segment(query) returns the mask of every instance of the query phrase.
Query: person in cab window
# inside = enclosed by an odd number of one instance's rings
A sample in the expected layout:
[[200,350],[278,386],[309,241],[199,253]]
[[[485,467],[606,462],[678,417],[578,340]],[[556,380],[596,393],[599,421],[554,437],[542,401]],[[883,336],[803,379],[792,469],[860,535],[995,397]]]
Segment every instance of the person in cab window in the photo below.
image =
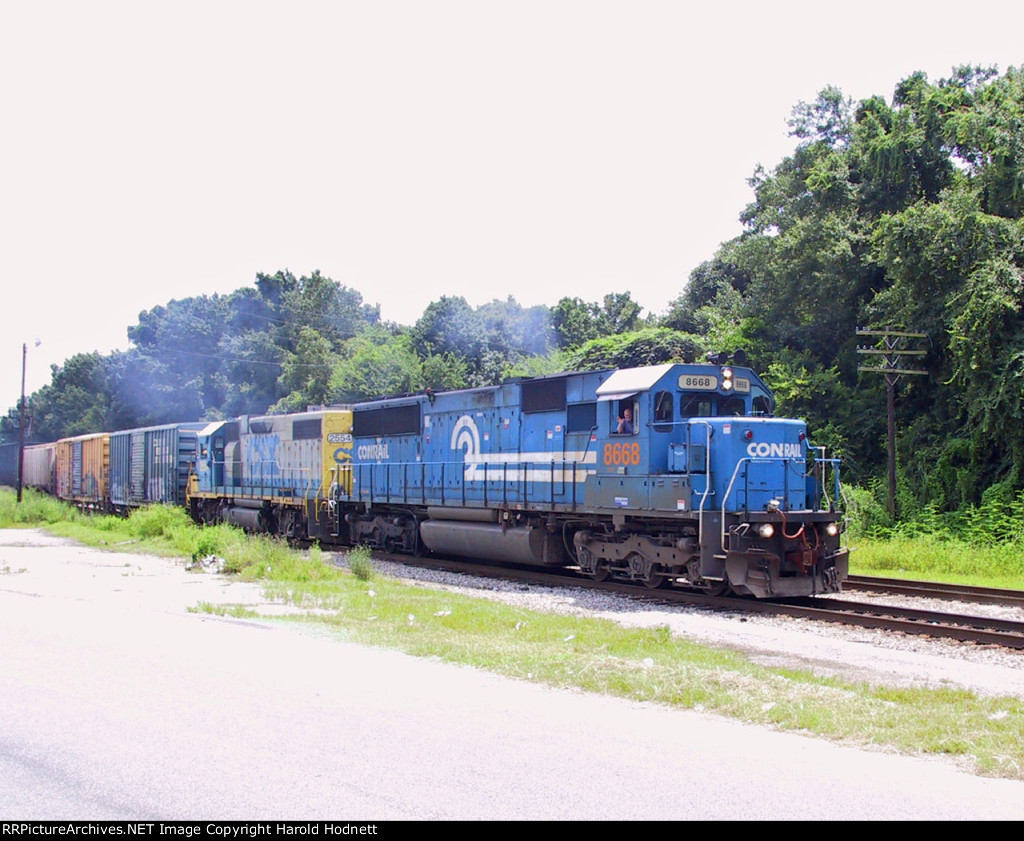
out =
[[633,435],[635,431],[632,420],[632,410],[629,406],[623,409],[623,416],[618,418],[618,424],[616,434],[625,435]]

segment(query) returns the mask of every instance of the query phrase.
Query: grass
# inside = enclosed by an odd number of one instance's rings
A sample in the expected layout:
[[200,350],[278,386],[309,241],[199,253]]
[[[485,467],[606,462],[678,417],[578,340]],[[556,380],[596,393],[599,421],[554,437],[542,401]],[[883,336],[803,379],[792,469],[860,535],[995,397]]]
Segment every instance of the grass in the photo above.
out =
[[924,534],[912,537],[896,535],[888,538],[859,538],[852,542],[851,574],[891,577],[1010,589],[1024,589],[1024,549],[1019,542],[984,545],[977,545],[962,539]]
[[[87,516],[44,506],[45,500],[26,500],[39,519],[12,515],[13,501],[0,491],[0,526],[53,524],[48,528],[91,545],[193,559],[220,557],[223,568],[244,579],[261,582],[269,599],[293,608],[280,620],[329,628],[344,639],[550,685],[724,715],[742,721],[861,746],[955,759],[965,769],[981,774],[1024,780],[1024,699],[981,696],[967,690],[894,688],[817,676],[810,671],[762,666],[737,651],[697,644],[672,635],[668,627],[628,628],[609,620],[538,612],[426,586],[411,586],[375,573],[364,549],[351,550],[346,569],[324,563],[319,548],[302,554],[273,539],[246,536],[232,527],[197,528],[176,508],[151,508],[126,518]],[[942,546],[915,543],[868,542],[871,551],[859,550],[858,571],[906,575],[911,561],[931,577],[926,561],[957,575],[969,575],[978,562],[965,555],[935,556]],[[198,604],[193,611],[244,618],[260,615],[258,606]]]

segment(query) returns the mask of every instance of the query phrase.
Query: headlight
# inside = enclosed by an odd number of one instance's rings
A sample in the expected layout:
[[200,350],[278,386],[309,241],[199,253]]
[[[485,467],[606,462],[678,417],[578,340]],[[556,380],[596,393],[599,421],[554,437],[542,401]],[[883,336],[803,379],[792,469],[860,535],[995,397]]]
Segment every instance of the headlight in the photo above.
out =
[[758,533],[762,538],[767,539],[771,538],[775,532],[774,526],[770,523],[763,523],[758,526]]
[[828,535],[834,537],[838,535],[840,530],[838,523],[832,522],[827,525],[825,530]]

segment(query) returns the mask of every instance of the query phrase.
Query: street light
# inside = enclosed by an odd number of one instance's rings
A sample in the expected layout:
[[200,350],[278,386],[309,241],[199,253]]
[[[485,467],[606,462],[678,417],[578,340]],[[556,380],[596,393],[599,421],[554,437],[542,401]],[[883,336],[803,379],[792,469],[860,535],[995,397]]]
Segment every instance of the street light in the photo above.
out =
[[[25,438],[25,422],[26,408],[25,387],[27,352],[27,343],[23,343],[22,377],[21,382],[21,395],[19,405],[19,438],[18,459],[17,502],[21,504],[23,493],[23,469]],[[36,338],[35,343],[36,348],[41,345],[41,340]]]

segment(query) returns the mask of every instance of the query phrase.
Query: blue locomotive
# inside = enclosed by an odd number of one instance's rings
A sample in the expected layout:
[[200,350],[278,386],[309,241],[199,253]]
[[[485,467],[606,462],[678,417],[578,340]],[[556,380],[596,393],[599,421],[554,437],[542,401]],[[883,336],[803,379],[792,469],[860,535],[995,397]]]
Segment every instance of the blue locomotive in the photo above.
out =
[[669,364],[612,371],[572,373],[512,381],[492,387],[393,398],[354,405],[347,447],[336,449],[330,506],[336,526],[332,536],[344,542],[413,553],[426,549],[461,556],[538,565],[575,565],[597,580],[613,577],[656,587],[674,581],[714,593],[732,592],[760,597],[788,597],[838,591],[848,572],[848,551],[840,545],[839,464],[809,446],[803,421],[773,417],[774,398],[754,371],[717,360],[715,364]]

